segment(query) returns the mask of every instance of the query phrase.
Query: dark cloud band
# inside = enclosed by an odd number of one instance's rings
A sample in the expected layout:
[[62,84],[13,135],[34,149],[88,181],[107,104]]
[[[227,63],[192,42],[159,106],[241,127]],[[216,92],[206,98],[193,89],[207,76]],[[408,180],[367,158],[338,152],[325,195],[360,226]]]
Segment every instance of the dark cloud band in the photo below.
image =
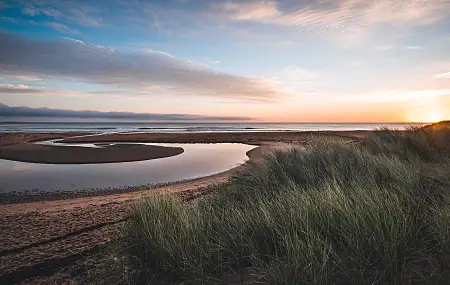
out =
[[101,119],[134,120],[165,121],[234,121],[251,120],[247,117],[208,116],[184,114],[158,114],[142,113],[118,112],[81,111],[44,108],[13,107],[0,103],[0,117],[7,117],[11,118],[16,117],[35,117],[58,118],[90,118]]

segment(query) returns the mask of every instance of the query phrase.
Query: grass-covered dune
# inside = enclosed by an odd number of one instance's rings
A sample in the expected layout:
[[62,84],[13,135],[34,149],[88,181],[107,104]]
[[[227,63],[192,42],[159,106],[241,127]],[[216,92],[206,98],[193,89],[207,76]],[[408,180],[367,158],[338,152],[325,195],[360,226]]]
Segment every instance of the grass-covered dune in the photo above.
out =
[[252,163],[243,171],[233,176],[228,184],[216,186],[215,193],[187,204],[170,195],[154,195],[137,205],[128,227],[110,255],[107,277],[100,278],[106,284],[317,284],[448,284],[450,277],[450,128],[428,128],[400,132],[380,130],[358,144],[346,144],[327,141],[319,141],[306,149],[295,149],[270,155],[261,163]]

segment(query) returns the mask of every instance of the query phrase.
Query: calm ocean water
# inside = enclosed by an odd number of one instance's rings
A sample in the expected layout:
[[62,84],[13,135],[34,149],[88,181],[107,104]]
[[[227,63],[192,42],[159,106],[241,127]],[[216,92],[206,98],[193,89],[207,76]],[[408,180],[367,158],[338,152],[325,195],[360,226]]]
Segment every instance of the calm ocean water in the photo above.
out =
[[134,132],[245,132],[276,131],[334,131],[357,130],[371,130],[386,127],[398,129],[404,129],[409,126],[421,126],[425,124],[417,123],[320,123],[157,123],[135,122],[96,122],[44,123],[0,123],[0,132],[79,132],[81,131],[99,133]]

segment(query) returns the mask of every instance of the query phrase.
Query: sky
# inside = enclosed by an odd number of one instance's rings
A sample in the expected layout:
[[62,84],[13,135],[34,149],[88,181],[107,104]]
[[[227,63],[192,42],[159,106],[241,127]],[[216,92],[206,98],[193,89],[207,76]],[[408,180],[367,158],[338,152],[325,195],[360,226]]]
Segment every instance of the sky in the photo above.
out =
[[135,119],[276,122],[427,122],[450,119],[450,0],[229,0],[165,0],[159,1],[129,0],[90,1],[48,0],[0,0],[0,116],[11,116],[47,113],[51,116],[79,117],[93,115],[115,119],[137,113]]

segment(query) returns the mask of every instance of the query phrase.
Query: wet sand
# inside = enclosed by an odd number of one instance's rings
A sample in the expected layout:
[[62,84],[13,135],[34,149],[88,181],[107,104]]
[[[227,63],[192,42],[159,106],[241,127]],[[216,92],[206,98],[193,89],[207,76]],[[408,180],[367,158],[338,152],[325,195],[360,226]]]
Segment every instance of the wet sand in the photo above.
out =
[[77,136],[81,136],[91,134],[86,132],[79,132],[57,133],[28,133],[17,132],[13,133],[0,133],[0,147],[25,143],[29,143],[39,141],[44,141],[48,140],[61,139]]
[[183,153],[183,148],[177,147],[169,147],[145,145],[133,144],[121,144],[107,145],[97,148],[92,148],[73,146],[67,147],[24,143],[0,147],[0,158],[17,161],[50,164],[84,164],[103,163],[126,162],[148,160],[174,156]]

